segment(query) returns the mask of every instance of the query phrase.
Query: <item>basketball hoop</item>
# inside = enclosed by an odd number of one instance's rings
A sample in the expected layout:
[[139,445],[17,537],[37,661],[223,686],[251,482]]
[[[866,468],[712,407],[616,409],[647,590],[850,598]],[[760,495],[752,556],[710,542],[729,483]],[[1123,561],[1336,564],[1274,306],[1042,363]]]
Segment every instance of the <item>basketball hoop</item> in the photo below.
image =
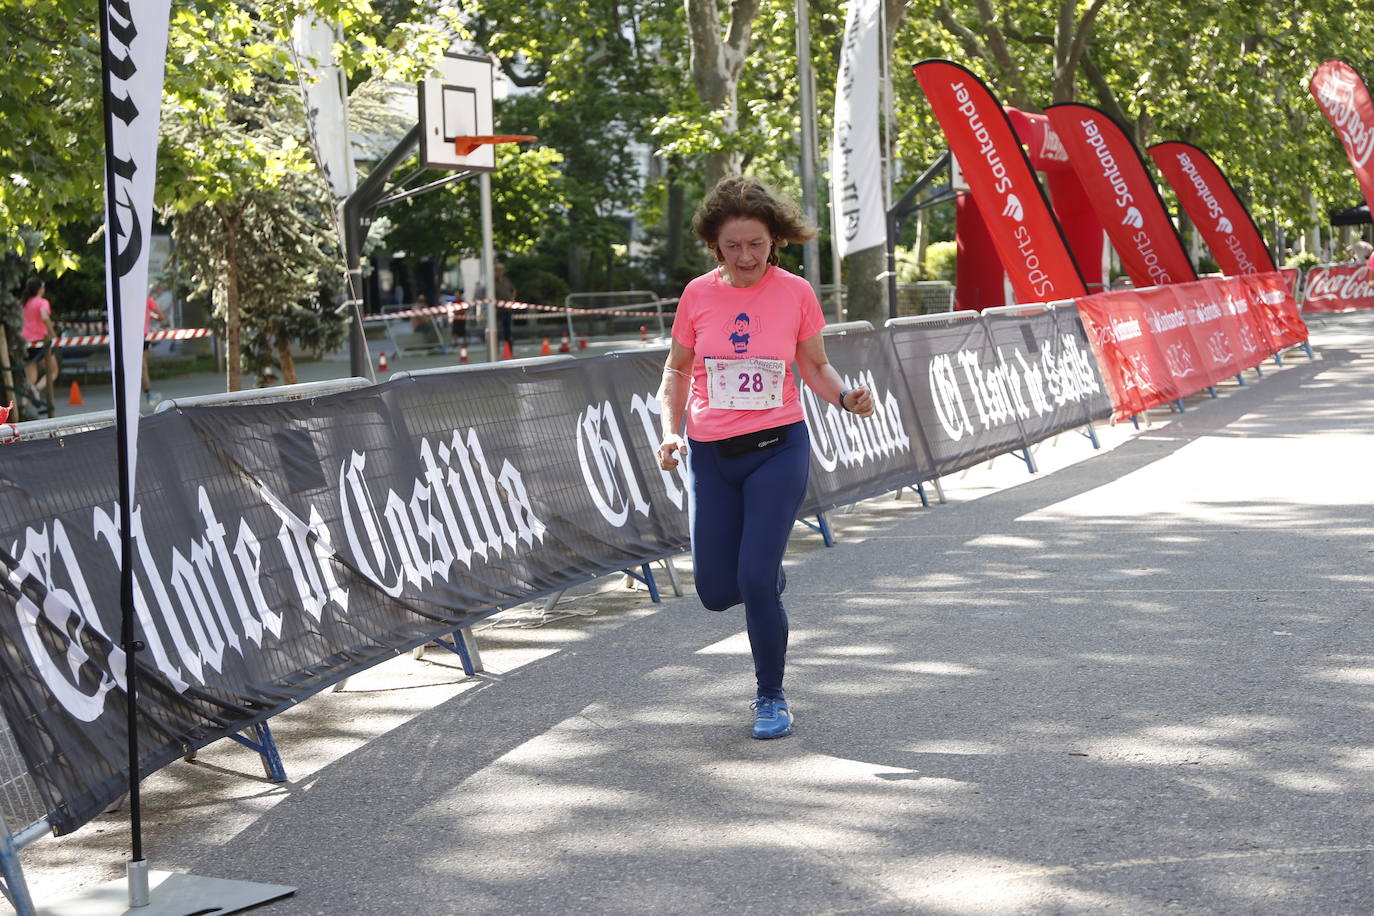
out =
[[530,142],[537,141],[538,137],[527,135],[486,135],[482,136],[460,136],[453,138],[455,156],[467,156],[482,146],[516,142]]

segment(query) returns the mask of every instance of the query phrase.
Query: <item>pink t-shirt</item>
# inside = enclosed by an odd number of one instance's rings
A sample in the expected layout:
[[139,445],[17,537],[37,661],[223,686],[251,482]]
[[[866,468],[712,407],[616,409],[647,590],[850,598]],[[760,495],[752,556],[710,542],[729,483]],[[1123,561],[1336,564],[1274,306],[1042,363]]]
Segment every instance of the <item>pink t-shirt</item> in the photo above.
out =
[[[806,280],[774,266],[754,286],[738,288],[726,284],[716,269],[691,281],[681,296],[671,332],[676,342],[694,351],[691,392],[687,404],[687,436],[698,441],[714,441],[803,420],[803,413],[790,367],[795,358],[797,344],[821,332],[826,322],[812,287]],[[782,406],[759,410],[714,408],[709,405],[705,358],[782,360],[789,368],[784,374]]]
[[27,343],[40,343],[46,339],[48,332],[44,319],[50,316],[50,302],[44,298],[35,295],[24,303],[22,309],[23,322],[21,328],[21,336]]

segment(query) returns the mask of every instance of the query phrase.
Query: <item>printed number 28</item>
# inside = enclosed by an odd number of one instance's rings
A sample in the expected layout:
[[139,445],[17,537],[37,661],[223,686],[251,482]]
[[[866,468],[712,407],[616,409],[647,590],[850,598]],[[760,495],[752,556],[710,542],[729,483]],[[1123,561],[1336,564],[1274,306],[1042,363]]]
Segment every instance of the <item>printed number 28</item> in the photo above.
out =
[[753,374],[744,373],[739,374],[740,383],[739,392],[746,393],[750,391],[759,392],[763,392],[763,383],[761,374],[757,373]]

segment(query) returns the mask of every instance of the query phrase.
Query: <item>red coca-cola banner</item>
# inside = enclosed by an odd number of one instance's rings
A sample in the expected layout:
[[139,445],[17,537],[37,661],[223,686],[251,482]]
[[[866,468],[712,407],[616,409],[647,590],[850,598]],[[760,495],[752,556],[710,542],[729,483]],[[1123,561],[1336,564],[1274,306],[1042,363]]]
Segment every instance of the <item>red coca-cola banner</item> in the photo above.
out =
[[1367,202],[1374,208],[1374,130],[1374,104],[1364,80],[1357,70],[1342,60],[1328,60],[1318,67],[1310,80],[1310,91],[1332,124],[1341,141]]
[[1190,144],[1173,141],[1150,146],[1149,153],[1178,196],[1182,206],[1201,233],[1221,271],[1229,276],[1276,271],[1277,267],[1249,212],[1237,196],[1222,171],[1205,152]]
[[1306,331],[1282,274],[1275,272],[1224,279],[1209,279],[1161,287],[1096,294],[1078,300],[1078,307],[1100,360],[1118,420],[1197,392],[1255,366],[1273,353],[1306,340]]
[[1045,113],[1068,154],[1069,160],[1135,287],[1146,287],[1196,280],[1196,274],[1150,173],[1130,137],[1111,117],[1094,107],[1076,103],[1064,103],[1049,107]]
[[1023,150],[1002,107],[978,77],[964,67],[949,61],[936,59],[921,62],[912,68],[956,157],[1008,275],[1018,302],[1043,302],[1086,295],[1086,287]]
[[1319,265],[1308,270],[1302,306],[1302,312],[1319,313],[1374,308],[1374,278],[1366,265]]

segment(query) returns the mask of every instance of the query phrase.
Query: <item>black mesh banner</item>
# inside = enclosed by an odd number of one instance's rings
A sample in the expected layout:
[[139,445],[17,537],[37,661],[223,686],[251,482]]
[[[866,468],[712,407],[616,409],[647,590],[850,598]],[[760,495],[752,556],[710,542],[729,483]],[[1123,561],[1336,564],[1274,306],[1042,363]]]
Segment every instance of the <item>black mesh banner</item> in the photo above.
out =
[[889,332],[877,331],[826,337],[827,358],[843,379],[846,388],[864,386],[873,393],[875,415],[865,420],[819,398],[797,378],[811,440],[812,458],[808,490],[803,506],[804,515],[843,505],[933,477],[933,467]]
[[[655,461],[661,418],[657,394],[665,352],[661,348],[592,358],[404,377],[364,390],[268,405],[186,408],[143,420],[132,536],[135,556],[135,607],[139,628],[141,767],[145,774],[194,749],[261,721],[357,671],[514,604],[687,549],[687,469],[663,472]],[[113,428],[65,437],[7,444],[0,488],[0,551],[7,609],[0,616],[0,701],[59,834],[78,828],[126,790],[124,656],[117,644],[119,542]],[[871,388],[878,411],[866,421],[803,392],[814,452],[805,514],[913,484],[1106,414],[1109,405],[1072,309],[1032,316],[827,337],[828,356],[848,385]]]

